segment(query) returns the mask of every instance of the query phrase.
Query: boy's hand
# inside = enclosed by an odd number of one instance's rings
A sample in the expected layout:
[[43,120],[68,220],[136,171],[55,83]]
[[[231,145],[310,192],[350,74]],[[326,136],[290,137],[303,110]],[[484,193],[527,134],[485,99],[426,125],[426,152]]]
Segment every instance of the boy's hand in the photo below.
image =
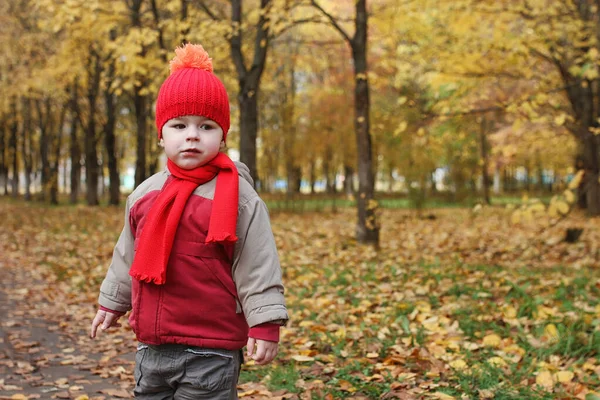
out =
[[91,339],[96,337],[97,328],[100,326],[100,330],[105,330],[112,326],[119,327],[122,325],[118,321],[121,315],[116,314],[102,310],[98,310],[96,315],[92,322],[90,335]]
[[264,365],[270,363],[274,359],[277,354],[278,350],[278,343],[249,337],[247,344],[247,355],[253,359],[258,365]]

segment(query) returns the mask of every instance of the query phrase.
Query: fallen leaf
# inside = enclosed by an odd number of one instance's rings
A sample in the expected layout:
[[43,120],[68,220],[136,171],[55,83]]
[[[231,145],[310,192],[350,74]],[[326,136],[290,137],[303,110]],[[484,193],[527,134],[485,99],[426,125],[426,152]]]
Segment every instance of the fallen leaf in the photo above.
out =
[[500,346],[502,340],[499,335],[495,334],[491,334],[486,336],[483,338],[483,344],[488,347],[492,347],[496,348]]
[[558,371],[554,376],[555,380],[561,383],[568,383],[572,381],[574,377],[574,373],[570,371]]
[[307,362],[314,361],[314,357],[307,356],[301,355],[293,355],[291,358],[296,361],[301,362]]
[[544,371],[540,371],[536,377],[536,384],[543,387],[548,390],[553,388],[554,384],[554,381],[552,375],[549,371],[545,370]]

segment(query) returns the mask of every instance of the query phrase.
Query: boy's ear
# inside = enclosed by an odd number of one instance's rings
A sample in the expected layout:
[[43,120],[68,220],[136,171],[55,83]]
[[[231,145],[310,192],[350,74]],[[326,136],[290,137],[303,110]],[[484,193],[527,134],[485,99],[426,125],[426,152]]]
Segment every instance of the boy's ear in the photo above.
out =
[[163,138],[161,138],[158,143],[158,144],[160,147],[164,147],[164,142]]

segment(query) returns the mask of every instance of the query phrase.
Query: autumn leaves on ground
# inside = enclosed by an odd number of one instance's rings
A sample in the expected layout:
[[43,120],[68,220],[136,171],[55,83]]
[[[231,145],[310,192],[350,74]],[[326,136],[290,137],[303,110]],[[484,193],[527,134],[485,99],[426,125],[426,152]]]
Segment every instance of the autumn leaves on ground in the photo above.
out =
[[[291,320],[282,333],[281,352],[272,367],[244,366],[238,391],[241,398],[254,399],[587,399],[600,399],[600,354],[600,221],[574,214],[551,228],[543,218],[527,225],[512,225],[506,211],[498,208],[429,210],[420,217],[410,210],[383,210],[381,248],[377,251],[354,242],[354,210],[349,208],[334,213],[274,214],[272,220],[283,268]],[[0,399],[54,398],[83,399],[128,398],[133,386],[131,355],[136,343],[127,325],[93,342],[85,336],[95,309],[96,295],[122,224],[121,208],[52,207],[1,200],[0,205],[0,267],[4,279],[10,275],[14,281],[10,287],[5,283],[1,301],[12,305],[0,322],[4,333],[1,343],[18,361],[0,357]],[[71,344],[50,353],[43,339],[27,337],[28,324],[44,320],[45,335],[56,335]],[[82,373],[47,379],[44,374],[52,366],[72,368]],[[583,228],[583,234],[575,244],[562,241],[568,227]],[[35,392],[27,388],[34,386],[45,390]]]

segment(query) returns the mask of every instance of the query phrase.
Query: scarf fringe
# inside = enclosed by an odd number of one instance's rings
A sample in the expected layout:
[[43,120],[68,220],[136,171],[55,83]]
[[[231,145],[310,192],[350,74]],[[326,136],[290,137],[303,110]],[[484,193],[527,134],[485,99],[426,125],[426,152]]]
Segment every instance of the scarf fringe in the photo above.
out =
[[165,283],[165,279],[161,277],[157,277],[153,276],[140,272],[136,273],[130,274],[132,277],[140,281],[142,281],[148,283],[153,283],[159,285],[161,285]]

